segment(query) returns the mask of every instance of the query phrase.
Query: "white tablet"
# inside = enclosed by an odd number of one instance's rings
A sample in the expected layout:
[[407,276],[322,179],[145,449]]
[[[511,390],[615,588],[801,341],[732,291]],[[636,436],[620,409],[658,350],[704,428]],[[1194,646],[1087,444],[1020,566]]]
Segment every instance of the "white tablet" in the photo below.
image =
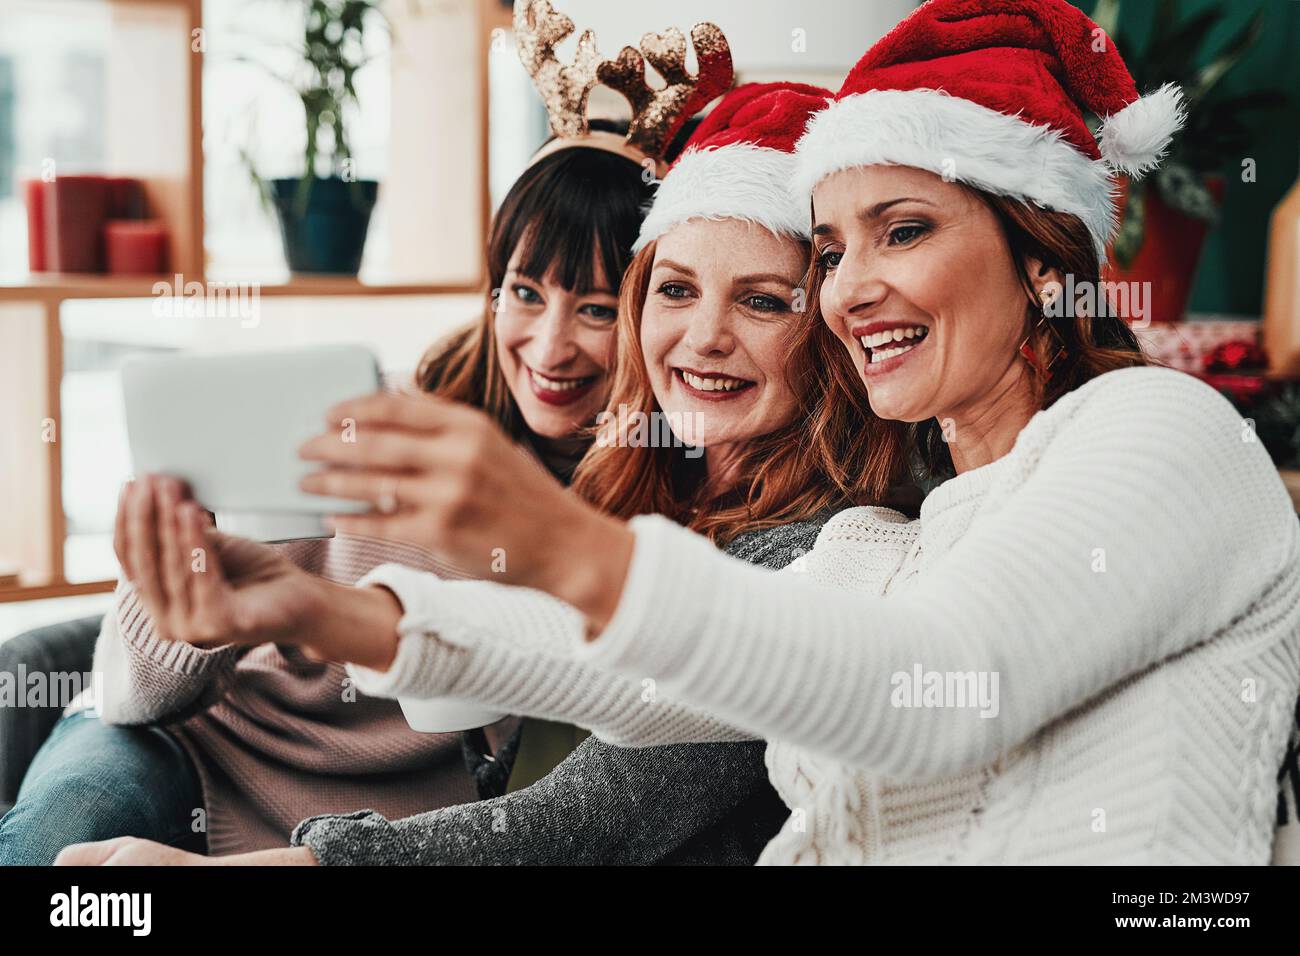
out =
[[336,402],[380,389],[378,364],[370,350],[359,346],[321,346],[288,351],[223,354],[181,354],[132,360],[123,367],[122,376],[129,445],[135,474],[162,473],[186,480],[200,505],[217,514],[218,527],[225,531],[267,541],[329,535],[323,519],[326,514],[366,511],[365,504],[306,494],[298,489],[299,479],[318,465],[297,458],[298,446],[325,429],[325,412]]

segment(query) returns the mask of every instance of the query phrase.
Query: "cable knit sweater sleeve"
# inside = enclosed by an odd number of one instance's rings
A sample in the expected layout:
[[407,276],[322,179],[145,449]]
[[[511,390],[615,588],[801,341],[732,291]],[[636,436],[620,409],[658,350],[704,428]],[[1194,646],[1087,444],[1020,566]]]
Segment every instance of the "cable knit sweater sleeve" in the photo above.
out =
[[[233,645],[202,648],[160,638],[133,585],[123,579],[117,586],[113,609],[105,617],[95,651],[94,668],[103,675],[103,700],[98,707],[103,721],[115,724],[136,724],[181,721],[212,706],[230,689],[239,660],[251,649]],[[337,539],[300,539],[269,545],[312,574],[325,574]],[[326,576],[338,578],[338,571],[350,562],[347,557],[339,557],[339,566]],[[349,539],[351,547],[342,549],[348,554],[355,552],[357,539]],[[394,554],[406,557],[400,548],[385,556],[391,561]],[[297,654],[298,650],[286,647],[285,654]]]
[[132,585],[122,580],[117,587],[113,609],[105,616],[94,654],[94,671],[103,675],[102,699],[97,703],[101,719],[110,724],[142,724],[168,719],[181,719],[211,706],[222,694],[244,649],[229,644],[208,650],[160,638]]
[[[584,663],[652,678],[679,699],[764,734],[896,780],[927,779],[985,765],[1096,694],[1197,644],[1211,640],[1295,571],[1298,522],[1269,457],[1225,399],[1189,375],[1146,367],[1108,373],[1066,396],[1023,429],[998,478],[1017,482],[906,590],[882,599],[810,584],[803,575],[771,575],[716,553],[706,542],[657,517],[636,518],[634,558],[615,618],[601,636],[578,652]],[[891,676],[919,666],[938,672],[997,672],[1000,676],[1001,714],[989,720],[966,708],[908,708],[891,706]],[[833,520],[809,560],[834,560],[834,553],[822,554]]]
[[[394,662],[385,673],[350,664],[347,668],[361,691],[375,697],[471,699],[509,713],[559,720],[587,727],[609,743],[629,746],[750,740],[758,736],[717,719],[702,710],[685,708],[662,695],[653,679],[632,673],[614,674],[576,661],[571,652],[581,641],[586,626],[576,610],[542,592],[481,581],[447,580],[400,565],[381,565],[359,581],[357,586],[381,585],[391,590],[402,604],[401,637]],[[702,546],[714,550],[705,538]]]

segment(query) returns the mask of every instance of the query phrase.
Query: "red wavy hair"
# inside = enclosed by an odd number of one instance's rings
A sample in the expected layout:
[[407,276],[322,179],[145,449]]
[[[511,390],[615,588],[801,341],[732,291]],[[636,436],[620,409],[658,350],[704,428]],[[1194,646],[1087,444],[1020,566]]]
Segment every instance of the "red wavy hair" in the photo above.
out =
[[[706,484],[703,457],[687,458],[683,447],[628,447],[616,441],[602,441],[599,435],[577,468],[572,486],[578,493],[605,512],[626,519],[640,514],[659,513],[723,545],[741,532],[803,520],[845,506],[845,501],[815,457],[806,454],[806,424],[801,414],[782,427],[750,444],[743,452],[737,467],[738,478],[730,489],[720,494]],[[633,258],[621,285],[618,324],[618,353],[608,409],[616,416],[621,406],[628,415],[662,413],[653,393],[640,342],[641,319],[648,293],[656,246],[652,241]],[[808,397],[800,397],[799,408],[807,407]]]

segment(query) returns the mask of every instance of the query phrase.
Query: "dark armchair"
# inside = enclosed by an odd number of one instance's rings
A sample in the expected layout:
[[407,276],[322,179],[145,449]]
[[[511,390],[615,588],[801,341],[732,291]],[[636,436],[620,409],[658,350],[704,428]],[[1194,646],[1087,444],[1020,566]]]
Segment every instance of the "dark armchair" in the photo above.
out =
[[[92,668],[94,649],[103,616],[93,616],[32,630],[0,643],[0,673],[9,672],[17,682],[20,673],[88,673]],[[15,801],[25,773],[33,758],[60,717],[66,701],[55,701],[47,707],[0,706],[0,815],[8,811]]]

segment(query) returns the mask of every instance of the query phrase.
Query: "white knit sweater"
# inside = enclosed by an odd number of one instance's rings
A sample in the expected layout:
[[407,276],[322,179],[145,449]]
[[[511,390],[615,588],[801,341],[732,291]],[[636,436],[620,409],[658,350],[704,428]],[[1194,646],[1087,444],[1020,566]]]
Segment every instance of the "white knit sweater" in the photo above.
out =
[[[1263,449],[1224,399],[1189,375],[1162,369],[1131,369],[1104,374],[1034,417],[1005,457],[946,482],[926,499],[919,522],[884,509],[852,508],[828,522],[808,559],[778,576],[729,559],[663,518],[636,518],[634,558],[616,616],[599,639],[583,646],[577,612],[534,592],[439,580],[389,565],[366,578],[392,586],[407,610],[397,660],[385,675],[355,669],[362,689],[388,694],[468,696],[519,711],[583,722],[617,743],[726,739],[731,724],[768,739],[770,777],[793,813],[760,862],[1267,863],[1271,845],[1277,774],[1300,681],[1300,528],[1285,490]],[[996,694],[996,717],[951,698],[908,702],[900,696],[916,674],[971,675]]]

